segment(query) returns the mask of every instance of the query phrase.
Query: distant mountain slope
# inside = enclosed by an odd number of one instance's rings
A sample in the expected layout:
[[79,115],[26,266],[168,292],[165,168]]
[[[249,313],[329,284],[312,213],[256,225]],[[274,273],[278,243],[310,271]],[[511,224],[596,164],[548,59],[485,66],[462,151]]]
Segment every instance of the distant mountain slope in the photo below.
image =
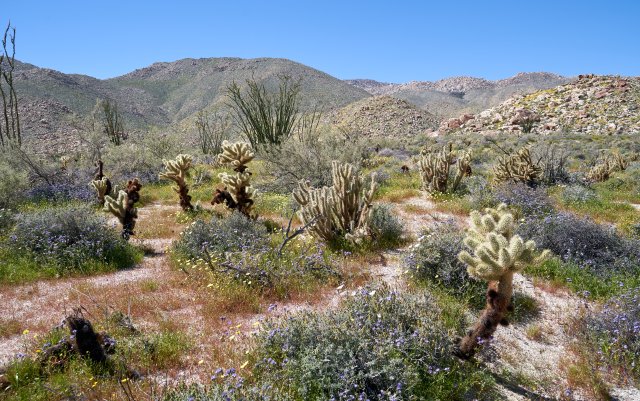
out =
[[367,92],[349,85],[323,72],[286,59],[263,58],[253,59],[225,58],[211,58],[207,59],[185,59],[170,63],[156,63],[150,66],[107,81],[123,88],[137,88],[150,95],[175,121],[179,121],[202,109],[224,102],[226,87],[233,81],[243,84],[247,79],[255,79],[260,82],[264,82],[267,87],[276,88],[279,76],[286,75],[296,79],[301,79],[301,105],[304,110],[317,106],[330,110],[369,96]]
[[576,81],[550,89],[542,90],[525,95],[514,96],[497,106],[481,112],[474,116],[469,115],[444,121],[440,128],[440,132],[455,132],[491,134],[501,132],[522,132],[524,119],[534,123],[531,132],[542,134],[557,131],[565,131],[592,134],[640,133],[640,77],[626,77],[581,75]]
[[328,111],[371,95],[322,72],[295,62],[283,59],[262,58],[257,59],[221,58],[187,59],[165,63],[156,63],[150,66],[113,79],[102,80],[83,75],[67,74],[19,62],[15,74],[15,82],[20,102],[24,138],[32,137],[42,140],[63,140],[74,129],[73,122],[89,116],[98,98],[109,98],[115,100],[129,128],[146,128],[150,126],[165,126],[178,123],[199,111],[225,102],[225,87],[234,80],[240,84],[252,78],[270,87],[277,85],[279,75],[288,75],[295,79],[301,79],[301,105],[303,109],[318,106]]
[[420,109],[405,101],[388,96],[376,96],[361,100],[334,111],[329,117],[332,124],[342,128],[355,135],[369,137],[406,137],[435,130],[438,126],[439,120],[429,112]]
[[433,82],[425,81],[414,81],[402,84],[383,83],[371,80],[347,80],[347,82],[374,95],[388,95],[406,100],[443,118],[457,116],[464,113],[475,113],[501,103],[515,94],[523,94],[560,85],[569,82],[569,78],[549,73],[520,73],[513,77],[496,81],[490,81],[482,78],[466,77],[454,77]]

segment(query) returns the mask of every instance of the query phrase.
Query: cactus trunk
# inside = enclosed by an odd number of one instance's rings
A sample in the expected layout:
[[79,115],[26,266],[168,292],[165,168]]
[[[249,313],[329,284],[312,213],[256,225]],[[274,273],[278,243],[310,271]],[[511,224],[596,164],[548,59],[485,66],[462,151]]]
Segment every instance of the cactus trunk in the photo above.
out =
[[459,342],[455,351],[455,355],[463,359],[468,359],[474,355],[476,349],[481,341],[489,340],[496,330],[499,324],[507,325],[507,315],[511,309],[511,302],[513,290],[513,273],[507,272],[501,277],[499,281],[490,283],[486,295],[486,306],[479,319],[476,323]]

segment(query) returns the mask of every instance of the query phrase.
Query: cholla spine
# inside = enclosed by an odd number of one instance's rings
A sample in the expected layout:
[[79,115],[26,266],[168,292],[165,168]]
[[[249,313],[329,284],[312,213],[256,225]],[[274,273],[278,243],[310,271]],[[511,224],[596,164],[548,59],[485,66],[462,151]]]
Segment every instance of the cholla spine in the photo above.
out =
[[134,205],[140,198],[139,192],[142,186],[138,179],[128,180],[128,182],[125,190],[119,190],[117,199],[115,199],[110,196],[105,196],[105,203],[104,210],[111,213],[116,216],[122,225],[122,230],[121,234],[124,239],[127,240],[134,234],[134,229],[138,215],[138,212]]
[[229,165],[234,168],[235,171],[239,172],[243,172],[247,169],[246,164],[253,160],[255,156],[254,152],[253,152],[249,143],[241,142],[232,143],[226,140],[222,144],[222,153],[218,155],[218,160],[220,164]]

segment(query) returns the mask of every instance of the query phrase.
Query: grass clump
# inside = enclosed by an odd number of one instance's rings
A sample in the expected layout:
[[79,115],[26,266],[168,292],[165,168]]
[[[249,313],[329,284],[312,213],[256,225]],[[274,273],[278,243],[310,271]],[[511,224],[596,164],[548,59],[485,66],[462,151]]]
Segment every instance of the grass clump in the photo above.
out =
[[0,281],[15,282],[44,277],[92,273],[130,267],[140,259],[141,253],[121,239],[115,231],[108,227],[105,219],[97,215],[88,207],[69,204],[63,206],[27,212],[17,215],[15,226],[2,241],[0,247]]

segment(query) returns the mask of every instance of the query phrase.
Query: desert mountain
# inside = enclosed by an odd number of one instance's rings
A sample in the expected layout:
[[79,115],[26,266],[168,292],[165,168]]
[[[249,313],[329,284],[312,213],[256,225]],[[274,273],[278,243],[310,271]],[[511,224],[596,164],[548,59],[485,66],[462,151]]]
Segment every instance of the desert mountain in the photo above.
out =
[[630,77],[581,75],[573,82],[553,88],[539,91],[525,95],[515,96],[494,107],[475,115],[468,114],[445,121],[440,128],[441,132],[461,131],[467,133],[479,133],[488,134],[502,132],[517,132],[528,131],[543,134],[556,131],[563,131],[593,134],[640,133],[640,77]]
[[197,112],[224,103],[226,86],[233,81],[241,83],[253,78],[269,87],[277,85],[279,76],[287,75],[295,79],[301,79],[301,107],[305,109],[317,106],[327,110],[337,108],[369,96],[365,91],[354,87],[325,73],[289,60],[268,58],[251,59],[229,58],[208,58],[204,59],[185,59],[172,62],[157,63],[116,78],[103,80],[83,75],[67,74],[19,62],[14,77],[21,107],[23,134],[25,138],[33,137],[42,140],[64,140],[73,129],[77,122],[89,116],[98,98],[107,98],[115,100],[129,128],[161,127],[180,122]]
[[443,118],[452,117],[465,113],[475,113],[494,106],[517,94],[525,94],[541,89],[546,89],[570,82],[569,78],[549,73],[520,73],[510,78],[494,81],[471,77],[454,77],[433,82],[427,81],[413,81],[408,83],[400,84],[378,82],[373,80],[347,80],[347,82],[374,95],[388,95],[408,101]]
[[406,101],[389,96],[383,95],[363,99],[348,105],[331,113],[329,117],[332,123],[349,133],[359,136],[376,137],[406,137],[435,130],[439,124],[439,119],[427,111],[420,109]]

